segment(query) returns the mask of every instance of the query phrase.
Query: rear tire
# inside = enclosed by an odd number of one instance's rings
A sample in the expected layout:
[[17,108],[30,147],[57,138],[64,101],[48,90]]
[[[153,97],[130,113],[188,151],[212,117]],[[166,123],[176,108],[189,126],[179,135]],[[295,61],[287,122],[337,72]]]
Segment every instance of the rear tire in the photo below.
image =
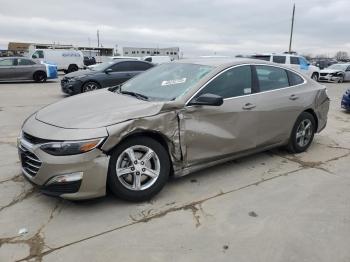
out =
[[160,143],[153,139],[148,137],[136,137],[125,141],[114,149],[109,162],[109,167],[107,183],[109,188],[114,195],[122,199],[135,202],[148,200],[161,191],[168,179],[170,171],[170,160],[167,152],[163,146]]
[[306,151],[307,149],[311,144],[313,140],[315,132],[316,132],[316,122],[313,115],[307,112],[302,112],[299,116],[293,128],[287,148],[289,152],[294,153],[300,153]]
[[47,78],[47,77],[46,73],[42,71],[37,71],[39,72],[35,72],[33,76],[33,80],[38,83],[41,82],[46,82]]
[[74,72],[79,70],[78,66],[76,65],[69,65],[67,72],[69,73]]
[[89,81],[85,83],[82,87],[81,93],[89,92],[92,91],[100,89],[102,87],[99,84],[93,81]]

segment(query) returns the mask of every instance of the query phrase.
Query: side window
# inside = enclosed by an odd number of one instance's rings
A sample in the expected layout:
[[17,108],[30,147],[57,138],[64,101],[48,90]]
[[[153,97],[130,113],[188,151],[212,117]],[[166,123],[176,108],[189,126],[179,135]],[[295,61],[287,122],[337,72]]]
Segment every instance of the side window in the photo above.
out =
[[270,61],[271,56],[269,55],[255,55],[251,56],[251,58],[258,59],[259,60]]
[[14,59],[3,59],[5,60],[0,60],[0,66],[13,66],[14,64]]
[[281,68],[269,66],[256,66],[256,70],[260,89],[260,93],[261,92],[278,89],[288,87],[289,83],[287,74],[285,70]]
[[304,83],[304,80],[298,75],[288,70],[287,69],[288,79],[289,77],[289,82],[290,86],[298,85]]
[[136,62],[132,63],[132,70],[130,71],[143,71],[147,70],[153,66],[153,65],[147,63],[139,62]]
[[286,62],[286,56],[273,56],[273,62],[276,63],[285,64]]
[[291,56],[290,58],[290,62],[291,64],[295,64],[299,65],[300,63],[299,58],[297,57]]
[[252,75],[250,66],[240,66],[228,70],[215,78],[205,87],[200,91],[198,95],[209,93],[221,96],[224,98],[227,98],[240,96],[247,95],[252,93]]
[[33,65],[36,63],[28,59],[17,59],[18,65]]
[[131,66],[130,63],[131,62],[119,62],[121,63],[114,64],[114,65],[110,67],[113,71],[114,72],[120,72],[133,71]]
[[33,59],[42,58],[44,58],[44,54],[43,51],[39,50],[35,52],[32,56]]

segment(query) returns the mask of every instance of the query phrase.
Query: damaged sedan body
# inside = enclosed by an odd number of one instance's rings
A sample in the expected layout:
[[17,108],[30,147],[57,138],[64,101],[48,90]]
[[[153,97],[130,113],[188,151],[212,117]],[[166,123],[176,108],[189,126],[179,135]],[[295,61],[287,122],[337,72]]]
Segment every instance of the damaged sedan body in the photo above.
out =
[[239,157],[279,146],[287,146],[292,153],[304,152],[310,145],[315,133],[319,132],[326,126],[329,101],[325,87],[291,69],[258,60],[198,59],[200,60],[185,60],[160,65],[138,76],[119,86],[71,97],[43,108],[28,118],[23,125],[18,145],[23,174],[31,182],[41,188],[44,193],[74,200],[98,197],[105,195],[107,186],[118,197],[131,201],[142,201],[150,198],[161,190],[170,176],[180,176]]
[[350,64],[342,63],[337,63],[339,64],[334,64],[320,71],[320,74],[319,81],[334,82],[341,83],[345,81],[350,81]]

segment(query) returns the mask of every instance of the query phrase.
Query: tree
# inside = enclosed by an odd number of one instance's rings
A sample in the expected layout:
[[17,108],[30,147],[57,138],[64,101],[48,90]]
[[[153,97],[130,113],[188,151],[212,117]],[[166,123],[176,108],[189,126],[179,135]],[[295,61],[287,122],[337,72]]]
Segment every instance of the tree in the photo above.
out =
[[335,58],[339,61],[345,61],[349,59],[348,53],[344,51],[338,51],[335,56]]

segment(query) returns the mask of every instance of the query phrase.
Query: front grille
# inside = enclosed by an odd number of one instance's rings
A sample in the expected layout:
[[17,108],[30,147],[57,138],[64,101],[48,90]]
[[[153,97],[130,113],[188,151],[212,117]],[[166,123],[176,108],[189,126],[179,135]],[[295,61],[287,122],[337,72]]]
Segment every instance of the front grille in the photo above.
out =
[[327,76],[329,74],[327,73],[320,73],[321,76]]
[[35,137],[27,133],[23,132],[23,135],[22,135],[24,139],[32,144],[40,144],[44,143],[53,142],[52,140],[43,139],[41,138]]
[[36,155],[28,150],[24,146],[20,145],[19,147],[19,151],[21,163],[23,170],[28,174],[33,177],[36,175],[40,168],[42,163]]

